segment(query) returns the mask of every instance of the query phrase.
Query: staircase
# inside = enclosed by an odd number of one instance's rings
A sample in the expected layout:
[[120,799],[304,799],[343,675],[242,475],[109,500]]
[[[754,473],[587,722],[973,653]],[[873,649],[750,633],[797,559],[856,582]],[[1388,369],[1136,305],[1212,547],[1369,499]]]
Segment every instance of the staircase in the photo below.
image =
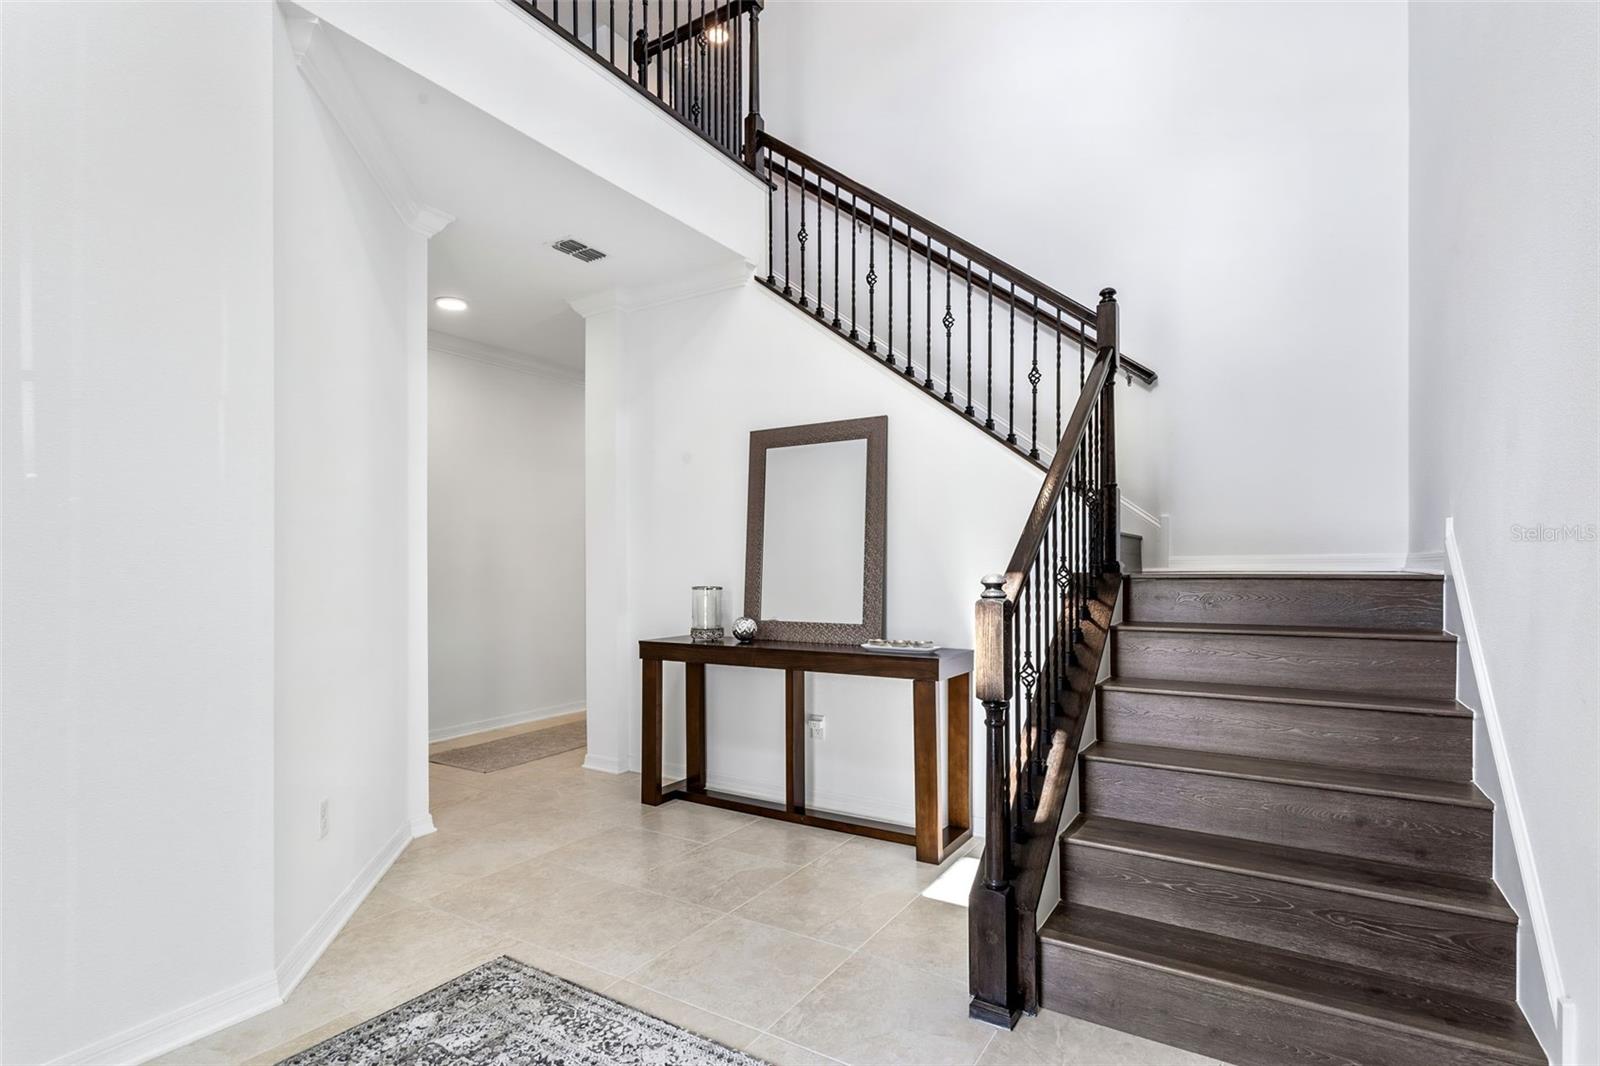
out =
[[[970,1016],[1009,1027],[1023,1014],[1048,1008],[1241,1064],[1541,1064],[1547,1061],[1516,1005],[1516,917],[1490,880],[1494,810],[1471,783],[1473,715],[1455,702],[1455,640],[1442,631],[1442,579],[1419,574],[1319,575],[1139,574],[1140,542],[1118,530],[1116,381],[1154,386],[1156,375],[1120,349],[1117,293],[1105,288],[1095,306],[1072,298],[765,130],[760,110],[760,1],[513,0],[522,10],[767,183],[767,249],[761,285],[991,440],[1046,473],[1005,572],[985,578],[975,614],[973,693],[984,705],[985,846],[968,904]],[[1062,903],[1041,916],[1046,878],[1058,852]],[[1077,772],[1081,814],[1060,833]]]
[[1041,1006],[1238,1063],[1543,1063],[1545,1059],[1515,1004],[1517,918],[1490,880],[1493,823],[1491,803],[1471,784],[1472,713],[1455,703],[1455,638],[1442,632],[1442,579],[1423,575],[1220,575],[1169,573],[1129,576],[1125,583],[1123,620],[1111,627],[1111,677],[1098,686],[1098,742],[1083,751],[1082,812],[1061,841],[1062,902],[1040,929]]

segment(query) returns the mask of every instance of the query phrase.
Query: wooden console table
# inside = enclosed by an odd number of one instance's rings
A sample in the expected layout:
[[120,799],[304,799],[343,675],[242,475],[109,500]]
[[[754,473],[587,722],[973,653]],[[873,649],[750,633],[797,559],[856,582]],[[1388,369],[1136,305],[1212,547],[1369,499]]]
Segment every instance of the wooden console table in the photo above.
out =
[[[926,653],[873,652],[856,646],[763,641],[745,645],[728,638],[719,644],[695,644],[686,635],[639,642],[643,671],[642,728],[642,802],[651,806],[677,799],[915,846],[918,861],[938,864],[971,836],[969,767],[970,687],[973,653],[970,649],[942,649]],[[911,679],[914,750],[915,827],[910,827],[810,809],[805,802],[806,726],[804,679],[806,672]],[[786,790],[783,804],[708,789],[706,785],[705,665],[777,669],[785,671]],[[687,778],[664,785],[661,778],[663,723],[663,665],[665,661],[686,663],[686,701]],[[940,826],[936,683],[946,683],[948,711],[947,795],[948,825]]]

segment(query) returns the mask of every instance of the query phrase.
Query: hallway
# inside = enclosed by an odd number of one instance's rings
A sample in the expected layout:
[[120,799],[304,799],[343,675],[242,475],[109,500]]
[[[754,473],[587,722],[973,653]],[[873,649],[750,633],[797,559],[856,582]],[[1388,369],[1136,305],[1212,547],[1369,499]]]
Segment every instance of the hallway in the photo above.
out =
[[966,1019],[966,915],[964,903],[975,863],[971,847],[939,868],[917,865],[908,848],[687,804],[640,806],[638,774],[609,775],[581,769],[581,750],[487,774],[431,765],[435,834],[412,843],[285,1005],[156,1060],[163,1064],[272,1063],[409,999],[491,958],[506,954],[773,1063],[1076,1063],[1137,1066],[1198,1066],[1210,1060],[1059,1015],[1026,1018],[1009,1034]]

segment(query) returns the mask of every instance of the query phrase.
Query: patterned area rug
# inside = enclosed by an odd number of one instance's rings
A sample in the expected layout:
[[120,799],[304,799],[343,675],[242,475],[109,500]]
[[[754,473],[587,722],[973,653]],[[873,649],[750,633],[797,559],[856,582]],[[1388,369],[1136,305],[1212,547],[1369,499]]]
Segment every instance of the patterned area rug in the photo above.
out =
[[369,1021],[356,1026],[284,1061],[278,1066],[393,1066],[404,1064],[447,1066],[574,1064],[584,1066],[763,1066],[755,1059],[505,956],[483,965]]
[[488,773],[583,747],[586,743],[586,722],[579,721],[538,729],[475,745],[446,750],[430,756],[431,762],[483,773]]

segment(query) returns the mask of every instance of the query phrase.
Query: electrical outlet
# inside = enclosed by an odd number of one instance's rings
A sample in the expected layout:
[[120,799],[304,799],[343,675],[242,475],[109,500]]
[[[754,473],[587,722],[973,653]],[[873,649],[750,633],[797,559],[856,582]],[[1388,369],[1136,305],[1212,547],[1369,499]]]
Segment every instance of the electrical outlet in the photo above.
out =
[[825,739],[825,717],[817,715],[808,715],[806,719],[806,733],[809,738],[817,740]]
[[330,809],[330,800],[325,799],[321,801],[319,819],[319,839],[324,839],[329,835]]

